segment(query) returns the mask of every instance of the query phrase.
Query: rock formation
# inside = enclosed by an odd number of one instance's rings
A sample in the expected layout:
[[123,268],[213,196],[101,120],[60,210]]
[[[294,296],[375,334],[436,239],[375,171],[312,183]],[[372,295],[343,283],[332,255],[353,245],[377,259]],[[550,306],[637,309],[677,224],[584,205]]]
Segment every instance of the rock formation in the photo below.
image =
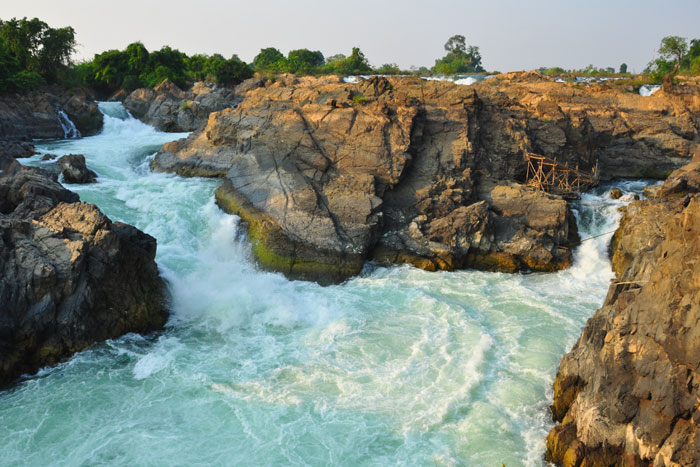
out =
[[700,414],[700,264],[700,157],[672,174],[663,186],[655,190],[655,199],[635,202],[628,206],[612,244],[615,281],[610,287],[603,307],[590,319],[577,343],[561,362],[554,386],[553,416],[561,423],[550,432],[547,441],[547,459],[563,466],[627,465],[682,466],[700,465],[700,440],[697,435]]
[[219,88],[199,82],[186,92],[182,90],[170,80],[166,80],[152,90],[144,88],[135,90],[124,99],[123,103],[126,109],[135,117],[153,126],[162,131],[171,132],[184,132],[197,130],[203,128],[206,123],[210,113],[230,107],[233,103],[234,91],[224,88]]
[[94,183],[97,178],[97,174],[93,171],[87,168],[84,155],[80,154],[70,154],[61,157],[58,159],[57,164],[61,174],[63,175],[65,183],[74,184],[81,184]]
[[151,163],[154,169],[189,176],[224,177],[224,183],[217,191],[217,201],[226,211],[238,214],[249,224],[254,253],[263,267],[284,272],[290,277],[334,282],[358,273],[366,259],[374,259],[382,263],[410,263],[426,269],[450,269],[470,267],[492,270],[555,270],[569,265],[571,257],[569,246],[577,240],[573,218],[564,200],[524,186],[526,168],[523,154],[532,151],[589,172],[598,163],[602,177],[664,175],[700,151],[696,123],[700,118],[697,87],[689,87],[678,95],[647,98],[598,86],[580,89],[536,75],[505,74],[471,87],[411,78],[375,78],[355,84],[342,83],[337,77],[311,78],[280,77],[276,82],[247,88],[246,98],[236,107],[211,114],[205,128],[180,141],[166,144]]
[[4,94],[0,96],[0,141],[18,141],[36,139],[55,139],[64,137],[64,131],[58,119],[57,109],[61,109],[65,112],[83,136],[95,134],[102,128],[103,116],[89,94],[84,90],[74,90],[70,92],[55,86],[49,88],[44,92],[21,94]]
[[148,332],[163,326],[167,318],[164,296],[165,290],[154,260],[156,240],[131,226],[110,220],[94,205],[79,202],[77,195],[65,189],[41,169],[21,166],[15,161],[6,159],[0,165],[0,305],[0,383],[8,382],[23,373],[31,373],[97,341],[120,336],[128,332]]

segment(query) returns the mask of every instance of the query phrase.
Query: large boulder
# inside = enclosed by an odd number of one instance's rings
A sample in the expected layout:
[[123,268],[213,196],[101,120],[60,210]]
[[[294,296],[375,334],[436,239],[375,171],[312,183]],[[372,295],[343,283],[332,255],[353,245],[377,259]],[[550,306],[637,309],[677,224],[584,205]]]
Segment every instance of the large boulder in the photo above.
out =
[[86,166],[85,156],[81,154],[69,154],[59,158],[57,162],[58,167],[65,183],[74,184],[81,184],[94,183],[97,178],[97,174]]
[[700,271],[700,162],[695,162],[671,175],[654,200],[637,201],[628,206],[613,242],[613,267],[617,278],[611,285],[603,307],[590,319],[577,343],[561,362],[554,386],[553,415],[561,423],[550,432],[547,441],[547,459],[561,465],[638,465],[679,466],[700,465],[700,439],[698,435],[700,386]]
[[31,373],[86,347],[96,341],[117,337],[128,332],[148,332],[162,327],[167,319],[164,284],[159,276],[155,260],[156,240],[131,226],[110,220],[94,205],[79,202],[78,196],[64,188],[41,169],[20,166],[16,161],[11,161],[0,174],[0,318],[0,383],[5,383],[24,373]]
[[210,113],[232,106],[234,93],[230,89],[220,88],[200,82],[195,84],[191,89],[186,92],[169,80],[165,80],[152,90],[143,88],[135,90],[123,100],[125,108],[135,117],[153,126],[162,131],[171,132],[182,132],[198,130],[204,127],[208,119]]

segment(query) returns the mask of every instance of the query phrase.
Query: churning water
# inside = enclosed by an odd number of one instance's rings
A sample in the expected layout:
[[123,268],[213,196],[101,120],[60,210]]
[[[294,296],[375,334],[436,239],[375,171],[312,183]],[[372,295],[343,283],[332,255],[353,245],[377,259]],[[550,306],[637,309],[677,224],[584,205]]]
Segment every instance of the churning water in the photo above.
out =
[[[82,153],[100,177],[95,185],[70,186],[83,200],[97,204],[110,218],[133,224],[158,238],[158,263],[172,290],[172,316],[165,331],[152,336],[129,335],[95,346],[0,393],[0,436],[2,465],[415,465],[542,466],[545,436],[552,424],[548,410],[552,382],[561,356],[572,346],[586,321],[601,304],[612,276],[606,250],[609,234],[586,241],[576,250],[573,268],[554,274],[513,275],[470,271],[429,273],[407,266],[371,269],[342,285],[327,287],[285,280],[281,275],[257,271],[236,218],[221,212],[212,201],[217,181],[150,173],[147,163],[160,145],[183,135],[162,134],[130,117],[118,103],[102,103],[106,126],[99,136],[39,144],[40,153]],[[624,200],[612,201],[602,188],[598,194],[586,194],[576,206],[582,238],[614,230]],[[642,182],[618,184],[627,193],[641,190]],[[41,165],[40,154],[29,162]]]

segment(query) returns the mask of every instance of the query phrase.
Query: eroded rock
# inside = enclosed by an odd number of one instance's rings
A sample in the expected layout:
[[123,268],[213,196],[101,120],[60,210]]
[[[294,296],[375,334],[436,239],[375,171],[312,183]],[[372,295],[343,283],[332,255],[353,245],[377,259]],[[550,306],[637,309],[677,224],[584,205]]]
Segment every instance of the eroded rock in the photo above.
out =
[[700,165],[694,162],[672,174],[654,199],[632,203],[628,206],[613,242],[613,267],[617,279],[610,287],[603,307],[590,319],[576,345],[562,360],[555,383],[553,414],[560,424],[550,432],[547,442],[547,459],[562,465],[631,465],[686,466],[700,464],[700,443],[697,426],[700,421],[700,373],[700,277]]
[[164,283],[159,276],[155,262],[156,240],[133,227],[117,222],[112,222],[93,205],[79,202],[78,196],[64,188],[41,169],[21,166],[13,160],[0,175],[0,308],[0,383],[8,382],[23,373],[32,373],[98,341],[119,336],[128,332],[148,332],[162,327],[167,318]]
[[199,82],[186,92],[182,90],[169,80],[165,80],[152,90],[144,88],[133,91],[123,102],[124,106],[135,117],[153,126],[162,131],[171,132],[183,132],[197,130],[204,127],[208,119],[210,113],[232,106],[234,93],[229,89],[219,88]]
[[[566,202],[523,185],[526,173],[525,153],[536,152],[573,168],[590,171],[597,166],[603,178],[621,175],[617,157],[625,158],[625,171],[669,170],[678,167],[700,148],[692,132],[698,108],[690,97],[646,101],[640,96],[594,88],[581,90],[538,75],[509,74],[470,87],[410,78],[374,78],[355,84],[342,83],[337,77],[299,78],[288,75],[247,89],[246,99],[237,107],[211,114],[205,128],[180,141],[166,144],[151,163],[153,169],[189,176],[223,177],[226,181],[216,194],[221,207],[260,227],[252,228],[256,257],[264,267],[283,271],[291,277],[341,277],[360,270],[363,260],[374,259],[384,263],[409,263],[428,269],[451,269],[467,267],[507,271],[525,269],[549,271],[566,267],[571,261],[570,247],[576,240],[576,227]],[[296,274],[295,263],[318,271]]]
[[71,184],[81,184],[94,183],[97,178],[97,174],[93,171],[87,168],[84,155],[80,154],[70,154],[61,157],[58,159],[57,164],[65,182]]

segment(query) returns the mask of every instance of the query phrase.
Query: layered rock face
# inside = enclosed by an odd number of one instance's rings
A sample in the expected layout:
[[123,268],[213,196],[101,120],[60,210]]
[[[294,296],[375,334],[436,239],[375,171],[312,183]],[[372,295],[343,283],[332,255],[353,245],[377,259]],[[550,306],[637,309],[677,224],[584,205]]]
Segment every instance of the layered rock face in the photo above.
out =
[[166,80],[152,90],[144,88],[133,91],[123,102],[124,106],[135,117],[153,126],[162,131],[171,132],[184,132],[202,129],[206,124],[210,113],[232,106],[234,94],[232,90],[223,88],[216,88],[201,82],[195,84],[187,93],[168,80]]
[[526,171],[525,153],[534,152],[587,171],[599,163],[601,176],[620,176],[623,158],[626,175],[631,176],[629,164],[641,174],[675,169],[698,151],[696,88],[689,89],[685,98],[645,98],[600,87],[582,89],[550,81],[538,75],[514,74],[500,76],[471,87],[409,78],[376,78],[350,85],[334,77],[298,79],[288,75],[262,87],[251,87],[238,107],[211,114],[205,128],[186,139],[166,144],[151,164],[154,169],[189,176],[225,177],[216,199],[225,210],[240,215],[249,225],[256,256],[263,267],[285,272],[290,277],[336,282],[359,272],[366,258],[385,263],[411,263],[430,270],[470,267],[492,270],[553,270],[568,266],[572,257],[568,247],[577,240],[573,219],[565,201],[522,185]]
[[633,203],[628,206],[613,242],[613,268],[618,279],[611,285],[603,307],[591,318],[578,342],[562,360],[554,387],[553,415],[561,423],[550,432],[547,441],[547,458],[558,464],[568,466],[627,465],[681,466],[700,465],[700,440],[698,436],[700,385],[700,259],[700,157],[690,164],[673,173],[652,199]]
[[20,166],[16,161],[5,160],[0,179],[0,383],[8,382],[23,373],[31,373],[99,340],[116,337],[128,332],[148,332],[162,327],[167,319],[164,284],[159,276],[155,262],[156,240],[133,227],[117,222],[112,222],[93,205],[79,202],[77,195],[65,189],[41,169]]
[[[5,94],[0,97],[0,141],[14,141],[26,139],[51,139],[64,137],[64,131],[58,119],[57,109],[63,110],[68,116],[83,136],[95,134],[102,128],[103,116],[91,96],[83,90],[66,91],[58,87],[50,87],[44,92],[22,94]],[[0,149],[6,147],[11,150],[10,143],[2,143]]]

